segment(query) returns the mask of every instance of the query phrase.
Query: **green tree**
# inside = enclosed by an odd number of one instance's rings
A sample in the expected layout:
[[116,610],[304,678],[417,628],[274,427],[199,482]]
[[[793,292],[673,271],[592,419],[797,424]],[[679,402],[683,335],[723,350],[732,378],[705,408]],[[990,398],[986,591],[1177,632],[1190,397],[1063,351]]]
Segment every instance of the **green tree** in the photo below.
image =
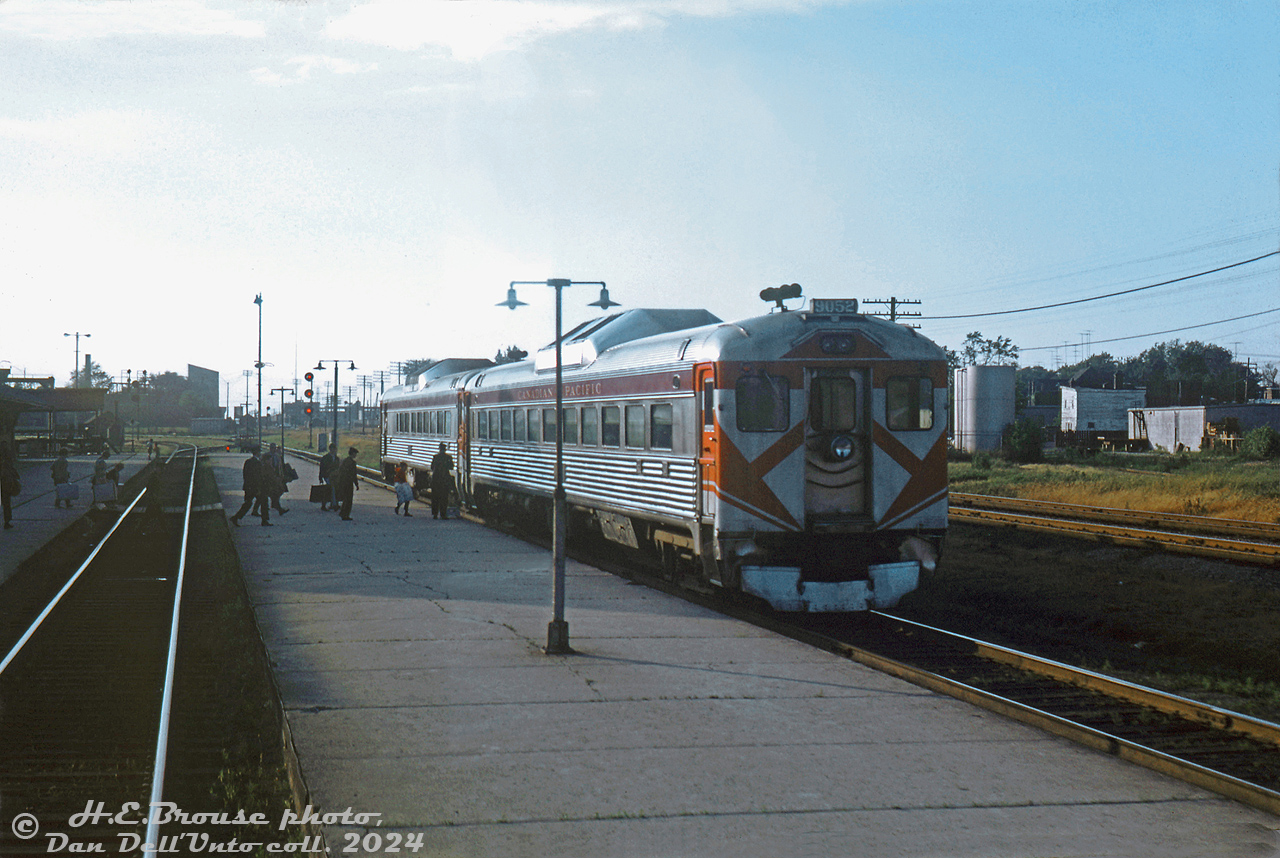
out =
[[964,365],[1016,365],[1019,351],[1009,338],[1001,336],[987,338],[977,331],[968,334],[960,352],[960,359]]
[[500,349],[494,357],[495,364],[499,364],[517,362],[525,359],[528,355],[527,351],[521,349],[514,345],[510,345],[504,350]]

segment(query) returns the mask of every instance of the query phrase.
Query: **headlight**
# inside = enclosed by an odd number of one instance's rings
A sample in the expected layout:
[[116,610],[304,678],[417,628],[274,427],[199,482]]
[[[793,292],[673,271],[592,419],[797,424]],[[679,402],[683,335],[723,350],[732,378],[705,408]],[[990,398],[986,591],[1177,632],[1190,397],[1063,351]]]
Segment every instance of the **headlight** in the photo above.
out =
[[855,446],[854,440],[848,435],[838,435],[830,441],[829,450],[830,459],[837,461],[845,461],[851,458],[854,452]]

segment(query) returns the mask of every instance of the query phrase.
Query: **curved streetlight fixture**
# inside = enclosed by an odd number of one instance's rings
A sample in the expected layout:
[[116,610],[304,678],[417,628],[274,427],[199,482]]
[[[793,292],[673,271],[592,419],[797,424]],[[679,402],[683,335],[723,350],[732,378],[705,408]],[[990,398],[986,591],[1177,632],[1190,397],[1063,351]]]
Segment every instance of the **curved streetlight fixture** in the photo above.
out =
[[64,333],[63,337],[70,337],[74,336],[76,344],[75,348],[76,352],[75,366],[73,374],[74,385],[75,389],[81,387],[81,371],[79,365],[79,354],[80,352],[79,341],[82,336],[86,338],[92,337],[90,333],[77,332],[73,333]]
[[520,285],[544,285],[555,289],[555,376],[556,408],[555,485],[553,501],[553,620],[549,623],[547,644],[544,651],[548,654],[570,654],[568,623],[564,618],[565,594],[565,569],[567,508],[563,464],[562,296],[563,289],[575,285],[600,285],[600,297],[588,305],[605,309],[621,305],[611,300],[604,281],[572,281],[568,279],[549,279],[545,281],[511,281],[506,300],[497,304],[512,309],[526,304],[517,300],[515,286]]
[[[336,445],[338,444],[338,400],[339,394],[338,377],[339,365],[340,361],[337,359],[320,359],[314,369],[319,370],[324,370],[324,363],[329,362],[333,364],[334,376],[333,399],[333,431],[330,442]],[[355,371],[357,368],[353,361],[349,361],[349,371]]]

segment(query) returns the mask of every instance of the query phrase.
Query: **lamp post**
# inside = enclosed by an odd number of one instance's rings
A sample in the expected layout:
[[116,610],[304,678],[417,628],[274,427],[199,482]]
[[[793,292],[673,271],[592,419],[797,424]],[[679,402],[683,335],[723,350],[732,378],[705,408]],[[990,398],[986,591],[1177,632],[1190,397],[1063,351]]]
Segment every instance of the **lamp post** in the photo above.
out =
[[555,289],[555,400],[556,404],[555,483],[553,498],[553,553],[552,566],[553,588],[553,618],[548,627],[547,654],[567,654],[572,652],[569,642],[568,624],[564,617],[565,595],[565,551],[567,527],[567,509],[563,465],[563,390],[562,357],[562,290],[573,285],[600,285],[600,295],[598,300],[588,305],[606,309],[620,304],[611,300],[604,281],[572,281],[568,279],[549,279],[545,281],[511,281],[506,300],[496,304],[513,310],[526,304],[517,299],[515,286],[520,285],[544,285]]
[[81,336],[87,338],[92,335],[88,333],[77,332],[73,333],[64,333],[63,336],[68,337],[74,336],[76,345],[75,348],[76,353],[75,364],[75,368],[73,373],[74,387],[78,388],[81,387],[80,379],[81,377],[81,372],[79,364],[79,356],[80,352],[79,341]]
[[280,422],[281,426],[280,431],[281,439],[280,448],[281,460],[283,463],[285,452],[285,409],[284,394],[287,392],[296,397],[296,390],[292,388],[279,387],[271,390],[271,393],[279,392],[281,401],[280,418]]
[[263,299],[260,292],[253,301],[258,307],[258,357],[255,365],[257,376],[257,438],[258,448],[262,448],[262,378],[261,371],[264,366],[262,359],[262,309]]
[[[333,392],[333,433],[330,442],[336,446],[338,443],[338,400],[339,396],[338,375],[339,365],[340,361],[336,359],[320,359],[315,368],[317,370],[323,370],[325,361],[333,364],[334,373]],[[357,368],[353,361],[349,361],[349,371],[355,371]]]

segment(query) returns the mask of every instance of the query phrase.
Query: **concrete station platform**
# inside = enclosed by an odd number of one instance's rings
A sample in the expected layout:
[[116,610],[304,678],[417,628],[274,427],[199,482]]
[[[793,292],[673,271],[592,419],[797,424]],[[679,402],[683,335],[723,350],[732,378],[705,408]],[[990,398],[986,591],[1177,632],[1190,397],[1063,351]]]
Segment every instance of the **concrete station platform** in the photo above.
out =
[[[90,483],[97,454],[68,456],[72,482],[80,485],[80,498],[72,502],[72,508],[54,507],[55,493],[50,472],[54,458],[18,459],[17,464],[24,490],[12,499],[14,528],[0,531],[0,582],[6,580],[20,564],[82,516],[92,505],[92,491]],[[121,485],[145,466],[148,460],[145,452],[111,454],[109,461],[112,465],[123,463],[120,480]],[[165,446],[166,456],[170,448]]]
[[[550,657],[541,652],[551,611],[548,552],[463,520],[435,521],[420,503],[412,519],[393,515],[393,495],[366,483],[347,523],[298,497],[284,499],[290,512],[265,529],[249,518],[233,534],[285,705],[304,777],[318,811],[378,814],[379,826],[325,828],[330,854],[386,854],[393,833],[408,837],[400,854],[443,856],[1190,856],[1276,855],[1277,818],[580,564],[569,562],[567,615],[575,655]],[[215,457],[224,508],[238,508],[242,455]],[[317,474],[314,464],[293,459],[301,475],[293,494],[303,496]]]

